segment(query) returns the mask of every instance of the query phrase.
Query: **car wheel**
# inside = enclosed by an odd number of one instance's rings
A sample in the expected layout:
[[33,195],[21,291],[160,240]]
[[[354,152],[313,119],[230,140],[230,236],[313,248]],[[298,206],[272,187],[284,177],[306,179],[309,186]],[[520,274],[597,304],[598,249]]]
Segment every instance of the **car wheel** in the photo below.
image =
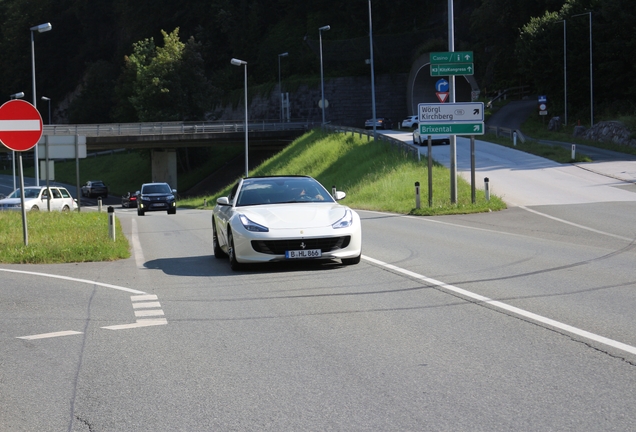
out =
[[69,212],[70,210],[69,206],[67,205],[65,205],[62,210],[64,212]]
[[35,206],[32,206],[31,211],[38,211],[40,210],[38,206],[37,205],[33,205]]
[[176,208],[172,208],[174,209],[170,209],[166,212],[169,214],[176,214]]
[[359,257],[344,259],[341,260],[343,265],[354,265],[359,264],[361,259],[361,255],[357,256]]
[[139,209],[138,210],[137,212],[138,216],[144,216],[144,211]]
[[237,261],[236,256],[234,244],[232,231],[230,229],[228,232],[228,252],[230,264],[231,269],[235,271],[241,270],[243,267],[243,265]]
[[215,222],[213,218],[212,222],[213,232],[213,244],[214,256],[218,259],[226,257],[226,255],[221,248],[219,243],[218,238],[217,230]]

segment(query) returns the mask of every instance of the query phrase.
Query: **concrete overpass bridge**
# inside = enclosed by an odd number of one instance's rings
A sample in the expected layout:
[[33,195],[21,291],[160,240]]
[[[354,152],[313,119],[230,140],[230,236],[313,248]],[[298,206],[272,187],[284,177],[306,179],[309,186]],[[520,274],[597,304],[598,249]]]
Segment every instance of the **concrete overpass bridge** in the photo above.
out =
[[[165,122],[143,123],[89,124],[73,124],[43,125],[43,136],[86,136],[86,153],[108,150],[125,149],[151,149],[152,181],[167,182],[173,187],[177,188],[177,168],[176,149],[184,147],[196,147],[222,145],[245,145],[245,122],[209,121],[205,122]],[[255,150],[270,150],[283,147],[291,141],[319,124],[311,122],[276,122],[260,121],[248,123],[248,148]],[[39,150],[41,159],[44,152]]]

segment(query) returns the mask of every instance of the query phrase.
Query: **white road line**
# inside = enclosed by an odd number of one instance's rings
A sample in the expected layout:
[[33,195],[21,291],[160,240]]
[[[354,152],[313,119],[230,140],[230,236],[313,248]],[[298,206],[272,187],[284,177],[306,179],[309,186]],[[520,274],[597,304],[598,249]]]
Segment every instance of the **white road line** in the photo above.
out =
[[137,225],[136,218],[132,218],[132,229],[131,238],[133,253],[135,258],[135,262],[138,268],[144,269],[145,258],[143,252],[143,250],[139,241]]
[[633,239],[613,234],[598,230],[578,224],[562,219],[539,212],[535,210],[530,209],[524,206],[518,206],[520,208],[543,217],[579,228],[599,234],[608,236],[619,239],[624,240],[631,242]]
[[134,302],[135,301],[143,301],[156,300],[158,299],[157,295],[153,295],[149,294],[147,295],[145,295],[131,296],[131,300]]
[[141,303],[133,303],[133,309],[150,308],[161,308],[160,302],[145,302]]
[[135,294],[146,294],[145,292],[124,287],[82,279],[74,278],[70,277],[51,274],[35,272],[17,270],[9,269],[1,269],[0,267],[0,271],[23,274],[54,278],[59,279],[88,284],[95,285],[127,292]]
[[58,332],[48,333],[43,334],[27,336],[19,337],[17,337],[18,339],[31,340],[50,338],[57,337],[72,335],[83,334],[82,332],[72,331],[62,331]]
[[163,310],[159,309],[160,310],[143,310],[135,311],[135,316],[138,317],[159,316],[164,316],[164,314]]
[[439,287],[443,289],[490,305],[535,322],[553,327],[578,336],[636,355],[636,347],[601,336],[551,319],[489,298],[419,274],[363,255],[362,258],[377,265]]
[[102,327],[104,329],[114,330],[118,330],[136,328],[152,326],[164,325],[168,324],[166,319],[149,319],[147,320],[139,320],[135,323]]

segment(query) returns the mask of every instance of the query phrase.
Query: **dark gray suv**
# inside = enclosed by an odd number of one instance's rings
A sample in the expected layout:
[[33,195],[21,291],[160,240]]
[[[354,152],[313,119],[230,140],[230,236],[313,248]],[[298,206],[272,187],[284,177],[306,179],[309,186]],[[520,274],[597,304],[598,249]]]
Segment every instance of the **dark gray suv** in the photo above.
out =
[[142,185],[141,190],[136,192],[137,198],[137,212],[139,216],[143,216],[148,211],[167,211],[168,214],[176,214],[176,190],[171,188],[167,183],[146,183]]

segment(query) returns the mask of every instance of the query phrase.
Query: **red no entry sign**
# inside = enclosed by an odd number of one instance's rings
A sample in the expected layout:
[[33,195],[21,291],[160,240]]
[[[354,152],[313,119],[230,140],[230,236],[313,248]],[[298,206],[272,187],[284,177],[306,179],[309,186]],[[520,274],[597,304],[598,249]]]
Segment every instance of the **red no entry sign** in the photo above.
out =
[[26,101],[18,100],[12,100],[0,106],[0,142],[10,149],[16,151],[25,151],[29,150],[35,146],[41,138],[43,126],[41,116],[35,107]]

